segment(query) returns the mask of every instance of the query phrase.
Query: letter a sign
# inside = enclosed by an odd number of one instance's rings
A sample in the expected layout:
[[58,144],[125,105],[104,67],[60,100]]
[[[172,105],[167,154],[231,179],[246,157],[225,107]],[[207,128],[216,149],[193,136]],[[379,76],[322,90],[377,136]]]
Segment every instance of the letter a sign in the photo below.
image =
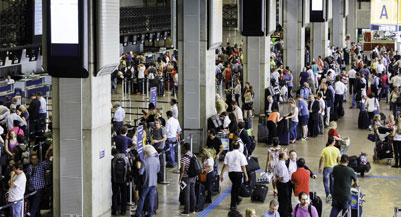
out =
[[371,29],[377,30],[379,26],[383,26],[392,27],[390,28],[396,30],[395,26],[397,25],[398,18],[397,20],[397,0],[371,0]]

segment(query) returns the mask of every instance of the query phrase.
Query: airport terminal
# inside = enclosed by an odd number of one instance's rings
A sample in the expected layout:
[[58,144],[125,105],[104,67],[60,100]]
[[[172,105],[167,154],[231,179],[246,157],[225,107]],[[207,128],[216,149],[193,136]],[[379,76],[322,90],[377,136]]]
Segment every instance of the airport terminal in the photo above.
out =
[[397,217],[401,211],[401,37],[400,0],[0,0],[0,217],[95,217],[124,216],[141,217],[204,216],[253,217]]

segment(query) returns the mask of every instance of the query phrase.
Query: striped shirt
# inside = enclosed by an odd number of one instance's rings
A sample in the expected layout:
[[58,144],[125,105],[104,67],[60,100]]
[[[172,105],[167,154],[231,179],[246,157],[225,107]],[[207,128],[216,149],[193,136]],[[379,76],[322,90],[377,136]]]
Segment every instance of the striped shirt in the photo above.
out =
[[183,157],[182,159],[181,157],[180,163],[183,164],[181,163],[185,164],[185,168],[184,172],[183,177],[188,177],[188,172],[190,165],[190,161],[193,156],[194,155],[190,152],[192,151],[188,151]]

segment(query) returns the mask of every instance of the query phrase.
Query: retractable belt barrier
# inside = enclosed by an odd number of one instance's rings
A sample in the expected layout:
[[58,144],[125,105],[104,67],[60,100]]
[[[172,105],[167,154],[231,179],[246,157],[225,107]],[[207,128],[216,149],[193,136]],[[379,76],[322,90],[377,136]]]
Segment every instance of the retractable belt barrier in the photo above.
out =
[[24,200],[36,194],[37,192],[38,191],[34,191],[30,193],[25,195],[23,199],[16,201],[10,203],[6,205],[0,207],[0,211],[8,208],[14,205],[19,202]]
[[394,217],[398,217],[398,213],[401,212],[401,209],[397,207],[395,207],[394,210]]

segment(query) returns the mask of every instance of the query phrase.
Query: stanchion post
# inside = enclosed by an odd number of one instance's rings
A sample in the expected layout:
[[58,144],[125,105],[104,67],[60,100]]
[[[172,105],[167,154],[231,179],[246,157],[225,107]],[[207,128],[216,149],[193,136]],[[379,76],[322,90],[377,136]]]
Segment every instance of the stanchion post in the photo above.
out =
[[[139,121],[139,106],[137,106],[137,112],[136,117],[137,115],[137,121]],[[138,124],[139,126],[139,123]]]
[[[159,183],[162,184],[169,184],[171,183],[167,181],[166,166],[164,165],[162,169],[163,169],[164,174],[163,176],[163,180]],[[162,154],[161,152],[163,160],[165,163],[166,165],[166,152],[164,151],[162,151]]]
[[179,137],[178,138],[178,139],[176,143],[177,147],[177,160],[178,160],[176,165],[176,169],[172,171],[174,172],[172,173],[180,174],[180,169],[181,153],[181,141]]
[[400,209],[396,207],[394,209],[394,217],[398,217],[398,213]]
[[191,148],[191,154],[193,151],[193,137],[191,133],[190,136],[190,148],[191,146],[190,150]]
[[129,184],[129,204],[128,202],[129,210],[129,216],[132,216],[133,214],[133,204],[134,206],[132,199],[132,183],[133,181],[131,177]]
[[39,150],[40,162],[44,161],[43,160],[43,156],[42,147],[43,142],[39,142]]
[[132,82],[130,82],[129,85],[129,91],[128,89],[129,95],[129,108],[130,106],[129,111],[130,114],[129,119],[131,125],[132,122],[132,115],[131,100],[131,93],[132,95],[131,90],[131,86]]

